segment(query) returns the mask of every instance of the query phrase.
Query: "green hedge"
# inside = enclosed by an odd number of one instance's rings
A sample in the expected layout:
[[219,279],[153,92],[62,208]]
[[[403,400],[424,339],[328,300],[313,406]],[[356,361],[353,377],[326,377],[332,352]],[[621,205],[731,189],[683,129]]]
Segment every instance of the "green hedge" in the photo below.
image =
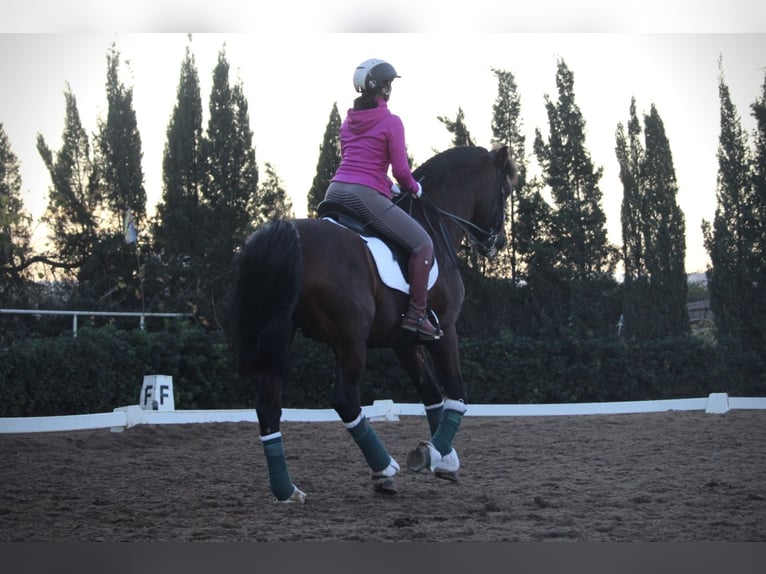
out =
[[231,371],[227,348],[221,335],[179,325],[167,331],[150,333],[139,330],[123,331],[109,327],[79,330],[77,337],[66,336],[18,340],[0,348],[0,416],[36,416],[108,412],[119,406],[137,404],[144,375],[153,374],[167,374],[173,376],[176,409],[216,408],[234,400],[237,382]]
[[[713,392],[726,392],[733,396],[766,396],[766,366],[757,358],[729,345],[714,346],[700,339],[689,337],[670,338],[640,343],[627,343],[619,339],[561,340],[541,340],[505,334],[491,339],[462,339],[460,349],[462,370],[470,402],[492,404],[627,401],[701,397]],[[334,379],[334,361],[332,352],[325,346],[298,336],[294,345],[292,366],[284,394],[286,405],[299,408],[327,408],[331,401]],[[368,353],[368,363],[361,390],[363,404],[371,404],[374,400],[391,399],[397,402],[419,402],[419,398],[391,351],[375,349]],[[254,389],[250,388],[248,397],[239,396],[248,405],[254,399]]]
[[755,359],[722,347],[715,347],[692,337],[669,338],[642,343],[626,343],[619,339],[567,340],[537,340],[507,335],[488,341],[464,341],[462,345],[462,368],[471,402],[492,403],[551,403],[650,400],[698,397],[714,392],[726,392],[734,396],[766,396],[766,368]]
[[[162,332],[126,331],[109,327],[80,329],[77,337],[65,336],[26,339],[4,343],[0,350],[0,416],[35,416],[108,412],[119,406],[137,404],[144,375],[161,374],[173,376],[176,409],[253,408],[256,392],[253,384],[236,376],[225,337],[219,332],[208,332],[185,323],[171,324]],[[640,344],[629,344],[617,339],[569,340],[539,340],[507,334],[487,339],[463,339],[461,343],[461,364],[470,402],[488,404],[587,402],[662,399],[706,396],[709,392],[726,392],[733,396],[766,396],[766,367],[761,360],[726,344],[715,346],[691,337],[658,340]],[[298,336],[295,343],[290,375],[284,390],[284,406],[298,408],[329,408],[334,384],[334,362],[332,352],[326,347]],[[419,400],[390,350],[371,350],[362,389],[362,404],[369,404],[378,398],[411,403]]]

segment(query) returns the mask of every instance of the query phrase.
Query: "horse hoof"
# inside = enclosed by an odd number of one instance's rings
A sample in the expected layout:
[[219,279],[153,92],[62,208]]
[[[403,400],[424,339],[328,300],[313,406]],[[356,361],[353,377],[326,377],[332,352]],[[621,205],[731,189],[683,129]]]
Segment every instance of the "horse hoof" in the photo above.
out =
[[376,492],[389,495],[392,494],[396,494],[398,491],[393,477],[385,477],[377,478],[377,477],[373,479],[373,487]]
[[417,447],[408,453],[406,461],[407,467],[410,471],[417,472],[426,469],[430,469],[431,461],[430,451],[427,443],[420,443]]
[[453,482],[458,482],[458,476],[456,471],[449,471],[436,469],[433,474],[437,477]]
[[297,487],[294,486],[294,490],[291,496],[285,500],[281,500],[277,499],[277,503],[278,502],[286,504],[293,503],[303,504],[305,502],[306,494]]

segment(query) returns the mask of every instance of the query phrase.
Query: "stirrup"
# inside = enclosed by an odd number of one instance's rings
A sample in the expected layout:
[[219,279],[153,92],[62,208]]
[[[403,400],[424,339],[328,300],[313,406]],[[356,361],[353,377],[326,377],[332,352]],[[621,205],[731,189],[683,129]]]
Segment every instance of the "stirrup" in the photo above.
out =
[[427,321],[429,321],[428,316],[428,311],[422,315],[418,317],[406,313],[402,315],[402,328],[408,331],[417,333],[419,339],[423,341],[432,341],[439,340],[444,334],[438,325],[432,325],[434,332],[431,332],[421,329],[421,325]]

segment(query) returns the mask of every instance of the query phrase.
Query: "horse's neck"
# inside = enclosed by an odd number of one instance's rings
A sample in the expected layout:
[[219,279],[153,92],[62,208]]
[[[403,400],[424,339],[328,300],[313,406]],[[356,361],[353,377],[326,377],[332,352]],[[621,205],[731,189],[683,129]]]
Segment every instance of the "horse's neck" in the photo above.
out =
[[456,259],[457,251],[466,234],[464,228],[448,215],[443,215],[446,213],[467,220],[468,214],[463,213],[461,209],[445,206],[448,202],[437,196],[430,198],[433,203],[442,213],[433,213],[425,207],[419,211],[418,221],[423,225],[431,236],[435,244],[441,246],[436,249],[437,253],[442,252],[445,260]]

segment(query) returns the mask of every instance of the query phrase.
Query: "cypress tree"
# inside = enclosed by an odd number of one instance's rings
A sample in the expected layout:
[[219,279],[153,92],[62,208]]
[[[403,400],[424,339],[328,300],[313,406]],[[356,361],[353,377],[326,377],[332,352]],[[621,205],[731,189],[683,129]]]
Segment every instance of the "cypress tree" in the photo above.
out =
[[545,97],[550,130],[548,140],[544,141],[540,132],[536,130],[534,149],[545,175],[545,183],[550,187],[556,208],[554,219],[561,255],[559,266],[572,278],[596,278],[612,274],[615,266],[614,249],[607,241],[605,224],[607,219],[601,206],[602,194],[598,185],[604,168],[595,169],[585,145],[585,122],[575,101],[574,89],[574,76],[563,60],[559,60],[556,82],[558,89],[558,102],[552,101],[549,96]]
[[573,333],[592,334],[611,328],[604,297],[614,286],[613,274],[616,263],[616,249],[608,243],[605,226],[606,218],[601,205],[602,194],[598,185],[603,169],[595,169],[585,145],[585,122],[575,101],[574,76],[563,60],[559,60],[556,77],[559,100],[555,102],[546,94],[545,98],[549,125],[549,136],[545,142],[540,131],[536,130],[534,150],[543,171],[543,183],[550,188],[555,208],[552,213],[551,228],[554,250],[548,252],[556,257],[552,267],[560,278],[557,304],[563,306],[566,317],[565,324],[559,326]]
[[133,89],[124,85],[119,79],[120,54],[114,43],[107,55],[107,76],[106,89],[108,110],[106,121],[99,122],[98,150],[100,153],[99,164],[105,204],[110,211],[110,227],[120,234],[122,230],[125,211],[130,210],[137,226],[141,228],[146,216],[146,193],[144,185],[144,176],[141,163],[143,158],[141,137],[138,129],[136,114],[133,108]]
[[[763,286],[758,283],[763,265],[763,253],[760,248],[763,235],[762,229],[763,223],[759,216],[762,205],[758,188],[758,173],[762,168],[753,157],[748,146],[747,134],[742,127],[740,118],[731,100],[729,89],[721,70],[719,78],[720,116],[720,131],[718,153],[719,166],[716,190],[717,204],[713,224],[703,220],[703,232],[712,267],[707,270],[711,307],[718,336],[725,341],[732,341],[738,348],[755,350],[764,357],[764,335],[762,319],[755,319],[754,314],[763,309]],[[764,137],[758,131],[758,138]]]
[[266,162],[265,167],[265,179],[261,184],[259,188],[259,195],[260,201],[258,205],[258,212],[256,218],[258,224],[267,222],[280,218],[294,218],[292,204],[275,169],[271,163]]
[[100,184],[104,196],[105,219],[96,250],[104,273],[104,280],[94,294],[102,300],[123,306],[143,306],[140,261],[136,251],[141,245],[126,245],[124,239],[124,222],[128,212],[133,219],[135,227],[139,230],[143,229],[146,218],[146,195],[142,165],[142,146],[133,104],[133,89],[125,86],[119,79],[120,54],[114,43],[107,54],[107,118],[99,121],[96,151]]
[[[761,291],[766,284],[766,74],[760,96],[751,106],[751,111],[756,123],[754,138],[755,142],[752,171],[753,183],[753,212],[755,220],[754,226],[755,230],[752,248],[752,254],[754,285],[761,286]],[[754,299],[750,315],[753,326],[752,330],[754,343],[753,347],[757,349],[764,361],[766,361],[766,296]]]
[[688,288],[685,271],[685,224],[683,215],[676,201],[677,185],[670,147],[663,124],[654,104],[649,114],[644,116],[645,134],[645,148],[640,142],[640,132],[634,98],[631,103],[627,138],[622,124],[618,125],[616,150],[624,192],[621,217],[623,228],[623,258],[625,265],[625,280],[623,294],[624,335],[641,339],[657,338],[687,334],[689,330],[688,315],[686,304]]
[[215,304],[228,288],[228,274],[235,249],[243,240],[251,226],[257,200],[258,171],[252,142],[253,134],[249,124],[248,104],[240,80],[231,86],[229,78],[230,68],[224,48],[219,51],[217,63],[213,71],[213,82],[209,103],[210,115],[206,135],[202,141],[201,149],[206,173],[201,185],[201,200],[199,206],[199,235],[204,243],[198,264],[200,272],[199,282],[205,294],[204,305]]
[[473,146],[475,145],[465,122],[464,111],[459,106],[456,118],[454,121],[445,116],[438,116],[437,119],[444,124],[448,131],[453,134],[452,146],[456,147],[463,146]]
[[541,178],[536,177],[525,183],[525,192],[519,203],[518,218],[515,230],[518,245],[524,250],[519,252],[526,264],[525,278],[522,284],[524,303],[529,317],[526,334],[535,337],[557,337],[563,335],[563,327],[567,322],[568,311],[566,303],[567,291],[566,285],[556,268],[557,252],[556,242],[553,233],[553,209],[543,197],[544,184]]
[[196,311],[197,305],[191,300],[200,295],[196,263],[201,262],[207,243],[202,233],[201,189],[205,171],[202,149],[202,108],[199,79],[195,59],[188,45],[181,66],[176,102],[168,125],[163,156],[163,184],[162,197],[157,206],[157,218],[152,226],[155,252],[148,275],[156,277],[157,283],[152,289],[168,308],[177,312]]
[[623,187],[623,198],[621,208],[622,246],[622,258],[624,266],[623,301],[623,336],[632,337],[640,333],[641,326],[645,325],[648,312],[645,302],[648,280],[648,273],[644,258],[645,251],[642,223],[648,216],[646,212],[647,207],[642,187],[642,166],[645,160],[645,153],[640,137],[642,130],[636,111],[635,97],[631,99],[630,116],[626,135],[624,124],[618,124],[615,149],[620,169],[620,177]]
[[[523,260],[524,255],[529,253],[529,238],[518,231],[520,218],[529,214],[531,210],[518,208],[521,203],[531,201],[525,195],[525,188],[527,165],[525,138],[522,132],[521,107],[520,98],[514,76],[510,71],[493,69],[498,85],[497,95],[493,105],[492,132],[493,136],[492,143],[498,146],[508,146],[511,156],[515,161],[519,176],[517,184],[513,189],[507,203],[506,235],[508,239],[508,248],[499,254],[496,262],[490,262],[486,265],[491,274],[509,276],[517,285],[520,279],[519,265]],[[522,225],[528,228],[532,222],[526,222]]]
[[162,198],[157,207],[158,218],[153,232],[157,249],[161,252],[166,261],[199,255],[203,249],[197,234],[199,214],[200,191],[204,170],[201,148],[202,144],[202,107],[199,80],[195,59],[188,45],[181,68],[176,101],[166,133],[166,142],[163,157],[163,183]]
[[67,270],[66,277],[86,280],[82,267],[87,258],[91,256],[98,241],[98,231],[103,202],[103,197],[99,188],[97,170],[91,151],[90,140],[81,122],[75,97],[68,83],[64,92],[65,102],[65,118],[61,149],[54,154],[40,133],[37,137],[37,148],[50,175],[52,184],[49,190],[49,201],[43,219],[49,229],[49,238],[61,263],[60,267]]
[[30,242],[31,234],[30,228],[31,216],[24,210],[21,195],[22,183],[19,160],[13,151],[2,123],[0,123],[0,304],[11,307],[11,296],[14,292],[18,293],[26,278],[23,265],[31,254]]
[[307,195],[307,214],[311,217],[317,217],[317,207],[323,199],[330,181],[339,167],[341,160],[340,138],[341,118],[338,110],[337,101],[332,107],[323,138],[323,142],[320,146],[316,172],[312,185]]
[[689,318],[686,304],[688,289],[685,267],[685,218],[676,200],[678,189],[669,142],[666,136],[663,122],[653,104],[650,111],[645,117],[646,156],[641,171],[645,181],[647,217],[643,223],[645,227],[644,235],[647,269],[650,278],[652,307],[655,309],[652,332],[655,337],[684,335],[689,333]]
[[237,211],[235,218],[235,238],[240,238],[250,233],[258,216],[260,204],[262,200],[258,194],[259,172],[256,160],[256,153],[253,141],[254,135],[250,127],[249,104],[245,95],[243,83],[239,79],[232,88],[232,101],[235,113],[234,122],[235,137],[238,144],[238,150],[235,171],[239,177],[237,192],[231,200],[231,208]]

